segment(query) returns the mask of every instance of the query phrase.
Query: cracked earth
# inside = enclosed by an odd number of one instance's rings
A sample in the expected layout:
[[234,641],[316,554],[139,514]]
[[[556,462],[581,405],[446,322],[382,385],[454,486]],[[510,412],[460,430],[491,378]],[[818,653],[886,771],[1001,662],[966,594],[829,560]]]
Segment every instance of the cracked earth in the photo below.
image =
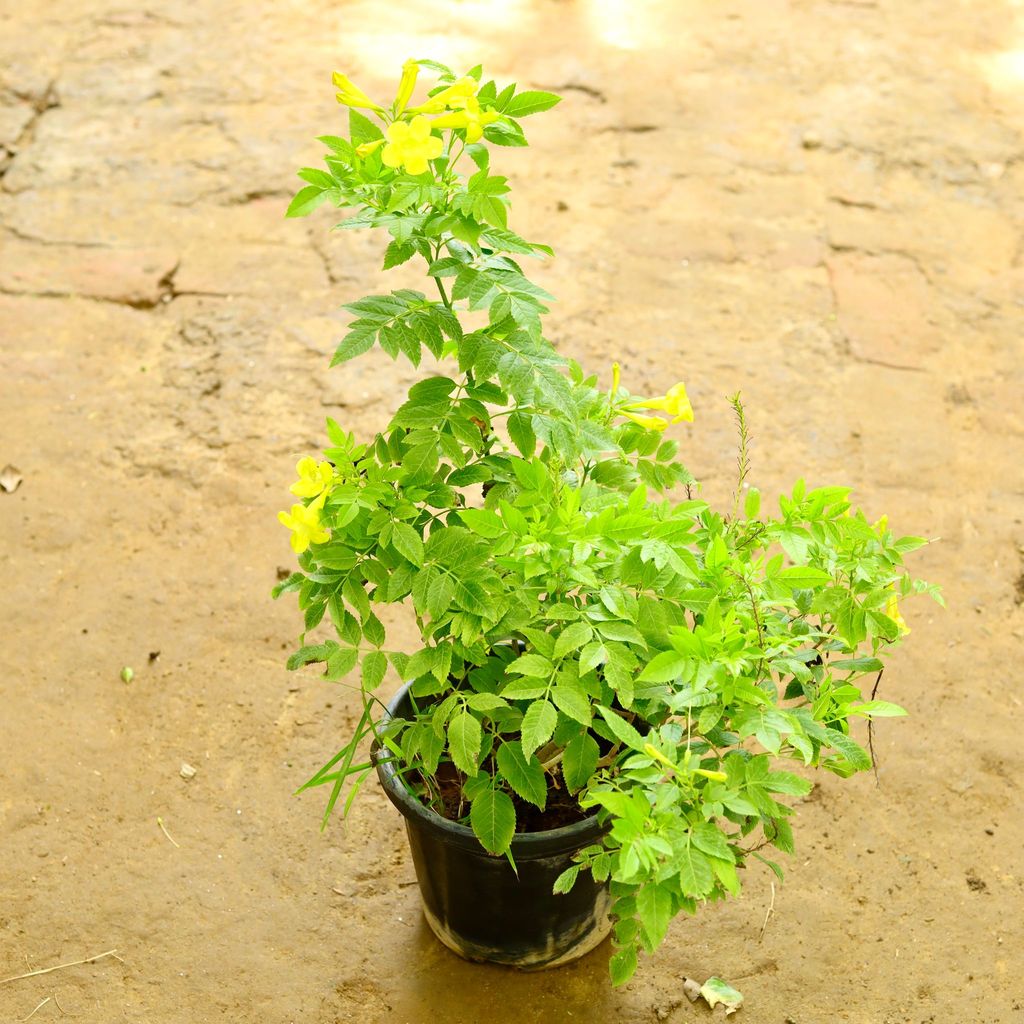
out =
[[[407,3],[58,0],[48,4],[0,2],[0,465],[14,463],[25,481],[0,497],[0,979],[116,949],[118,957],[0,985],[0,1019],[145,1022],[591,1022],[702,1021],[711,1015],[683,999],[682,977],[720,974],[745,991],[747,1024],[1016,1024],[1024,1019],[1024,848],[1021,643],[1024,638],[1024,359],[1024,5],[1017,0],[720,0],[413,0]],[[296,167],[319,160],[314,136],[341,128],[329,72],[342,68],[371,93],[388,94],[407,55],[433,57],[566,95],[557,111],[525,122],[533,148],[494,154],[514,185],[513,225],[559,252],[536,278],[557,296],[549,332],[564,351],[602,373],[618,357],[632,391],[656,393],[685,378],[697,413],[682,441],[689,465],[713,501],[730,494],[734,437],[726,395],[742,389],[755,437],[753,482],[767,494],[807,480],[855,485],[860,503],[904,532],[942,538],[914,566],[945,587],[950,609],[907,603],[912,635],[885,675],[882,697],[907,705],[911,718],[878,725],[879,778],[823,779],[797,812],[797,847],[762,940],[771,876],[748,870],[744,898],[674,922],[666,945],[622,991],[608,988],[604,950],[558,972],[527,976],[458,962],[427,933],[399,818],[370,786],[348,822],[318,833],[319,797],[289,795],[335,749],[355,718],[348,691],[282,668],[299,626],[293,605],[267,596],[290,551],[277,521],[297,456],[317,450],[326,414],[364,435],[383,426],[415,372],[372,355],[334,372],[327,365],[346,319],[341,302],[415,280],[379,274],[379,239],[330,231],[330,214],[285,222]]]

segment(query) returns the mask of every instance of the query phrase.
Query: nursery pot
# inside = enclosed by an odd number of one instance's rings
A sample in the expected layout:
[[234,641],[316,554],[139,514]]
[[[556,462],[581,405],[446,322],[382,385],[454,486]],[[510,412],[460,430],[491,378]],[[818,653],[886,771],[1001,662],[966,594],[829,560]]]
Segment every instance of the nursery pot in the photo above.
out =
[[[404,816],[426,920],[439,941],[466,960],[500,963],[529,971],[558,966],[579,958],[600,944],[610,931],[610,894],[605,884],[595,882],[589,872],[581,872],[570,893],[553,894],[553,881],[572,864],[573,853],[598,840],[605,830],[595,817],[550,831],[515,834],[510,847],[518,875],[506,857],[487,854],[469,827],[446,819],[421,803],[403,784],[385,750],[373,750],[377,773],[386,794]],[[411,711],[408,684],[388,704],[388,717],[408,717]]]

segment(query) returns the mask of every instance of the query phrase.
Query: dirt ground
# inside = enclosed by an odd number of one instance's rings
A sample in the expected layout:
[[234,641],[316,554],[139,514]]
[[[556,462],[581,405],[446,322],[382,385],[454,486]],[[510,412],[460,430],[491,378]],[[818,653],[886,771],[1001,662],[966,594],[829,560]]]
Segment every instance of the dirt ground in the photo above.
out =
[[[117,949],[117,957],[0,985],[0,1021],[167,1022],[530,1024],[709,1020],[710,1012],[683,999],[682,977],[720,974],[746,993],[746,1024],[1024,1024],[1024,848],[1021,642],[1024,637],[1024,260],[1024,5],[1018,0],[419,0],[4,1],[0,18],[0,461],[17,466],[25,480],[0,498],[0,979]],[[300,626],[292,600],[269,601],[277,570],[293,560],[278,521],[297,456],[319,449],[326,413],[364,434],[383,426],[414,373],[381,357],[328,371],[347,301],[384,286],[375,236],[329,232],[330,214],[284,221],[296,167],[319,158],[314,137],[342,125],[328,77],[339,67],[369,91],[390,94],[401,60],[430,56],[566,95],[556,112],[525,122],[534,148],[497,154],[515,184],[513,224],[559,252],[537,278],[558,297],[550,332],[563,349],[602,373],[619,357],[629,389],[650,394],[685,378],[697,412],[682,438],[689,465],[715,500],[732,487],[733,429],[725,395],[742,388],[756,440],[753,482],[770,494],[795,480],[855,484],[864,507],[905,532],[943,538],[913,564],[947,589],[948,612],[921,600],[904,608],[913,633],[885,675],[883,695],[912,713],[878,727],[879,780],[825,778],[798,810],[797,847],[762,940],[771,876],[751,868],[742,899],[675,922],[665,946],[622,991],[607,986],[605,949],[566,969],[532,976],[459,962],[426,931],[399,817],[371,785],[349,821],[319,833],[320,795],[290,795],[344,738],[355,707],[347,691],[282,666]]]

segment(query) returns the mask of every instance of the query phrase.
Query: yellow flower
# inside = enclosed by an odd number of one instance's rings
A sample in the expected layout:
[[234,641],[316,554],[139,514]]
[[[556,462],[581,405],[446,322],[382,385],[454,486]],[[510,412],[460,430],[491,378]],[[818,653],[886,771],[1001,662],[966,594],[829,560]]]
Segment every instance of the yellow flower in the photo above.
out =
[[670,389],[666,395],[651,399],[638,401],[625,406],[630,409],[648,409],[668,412],[673,418],[670,422],[675,423],[683,421],[692,422],[694,417],[692,408],[684,383],[679,382]]
[[384,148],[382,156],[384,165],[394,168],[403,166],[408,173],[414,175],[423,173],[428,170],[428,161],[437,157],[441,154],[443,147],[441,139],[431,135],[431,123],[425,116],[418,115],[409,123],[399,121],[390,125],[387,130],[388,143]]
[[450,107],[460,107],[469,97],[474,97],[478,84],[476,80],[468,75],[457,81],[447,88],[431,97],[423,104],[412,109],[412,113],[439,113]]
[[612,368],[612,386],[610,396],[613,400],[619,389],[621,377],[621,368],[619,362],[614,362]]
[[403,113],[414,90],[418,74],[419,67],[416,61],[409,59],[404,63],[398,91],[395,102],[395,112],[398,117]]
[[345,76],[339,72],[335,72],[332,76],[332,82],[339,91],[336,97],[338,102],[351,107],[360,107],[380,111],[384,109],[374,102]]
[[669,423],[661,417],[653,416],[643,416],[627,411],[622,411],[620,414],[648,430],[664,431]]
[[290,541],[293,550],[298,554],[303,552],[313,543],[323,543],[329,539],[330,533],[323,525],[320,514],[326,497],[326,491],[308,506],[293,504],[289,513],[279,511],[278,520],[293,532]]
[[361,158],[365,158],[385,143],[384,138],[364,143],[356,147],[356,154]]
[[476,142],[482,137],[484,128],[498,119],[500,115],[494,110],[481,110],[478,100],[471,95],[457,104],[462,108],[442,115],[432,122],[433,127],[440,128],[464,128],[466,132],[466,140],[470,143]]
[[298,462],[296,469],[299,480],[290,487],[291,493],[303,498],[313,498],[317,497],[327,490],[332,482],[334,473],[332,465],[326,461],[318,463],[311,457],[305,457]]
[[885,614],[896,623],[902,635],[909,634],[910,630],[902,616],[899,610],[898,603],[898,597],[896,591],[896,585],[893,583],[893,592],[888,599],[885,609]]

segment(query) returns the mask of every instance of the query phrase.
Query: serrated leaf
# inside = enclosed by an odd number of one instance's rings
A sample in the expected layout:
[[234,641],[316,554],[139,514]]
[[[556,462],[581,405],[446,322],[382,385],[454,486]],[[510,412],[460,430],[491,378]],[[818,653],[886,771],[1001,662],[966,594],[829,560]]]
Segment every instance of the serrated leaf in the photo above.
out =
[[470,811],[470,823],[475,834],[487,851],[496,855],[503,854],[509,847],[515,833],[516,817],[514,805],[509,795],[491,786],[487,786],[480,791],[472,801]]
[[554,658],[558,659],[579,648],[588,642],[593,634],[592,626],[584,622],[576,622],[569,626],[560,633],[556,640],[554,650]]
[[907,715],[907,711],[900,706],[890,702],[874,700],[849,707],[849,713],[871,717],[899,717]]
[[612,984],[616,986],[622,985],[632,977],[637,967],[637,954],[636,947],[631,944],[616,951],[609,960],[609,971]]
[[518,795],[543,810],[546,804],[547,788],[547,778],[539,760],[534,756],[526,757],[519,743],[504,741],[497,751],[497,763],[499,771],[512,789]]
[[506,667],[506,672],[537,678],[549,678],[553,671],[553,667],[550,661],[538,654],[532,653],[527,653],[522,655]]
[[661,885],[649,882],[637,891],[636,898],[637,913],[647,941],[650,947],[657,947],[665,938],[671,918],[672,900],[670,892]]
[[329,195],[328,190],[314,185],[309,185],[299,190],[289,204],[285,216],[290,218],[304,216],[319,206]]
[[517,449],[524,458],[528,459],[532,457],[536,447],[537,439],[533,428],[532,415],[517,410],[510,414],[507,420],[507,427],[510,438]]
[[392,546],[404,557],[418,567],[422,567],[424,560],[424,545],[418,532],[409,524],[402,522],[394,522],[392,533]]
[[575,884],[581,869],[579,865],[572,865],[561,873],[555,881],[552,890],[554,894],[564,894],[569,892]]
[[594,737],[587,731],[571,739],[563,754],[562,765],[563,777],[570,790],[574,792],[583,788],[593,775],[600,757],[600,749]]
[[687,843],[683,849],[678,859],[680,889],[684,895],[698,898],[706,895],[714,885],[714,880],[712,868],[707,856],[692,843]]
[[638,681],[663,682],[674,681],[684,675],[689,664],[689,658],[675,651],[666,651],[658,654],[648,663],[638,677]]
[[557,683],[551,690],[552,699],[559,710],[569,717],[584,725],[589,725],[592,719],[591,700],[578,680],[565,679]]
[[844,757],[855,770],[867,770],[871,768],[871,760],[868,752],[848,736],[837,731],[829,729],[827,743]]
[[832,576],[823,570],[805,566],[795,566],[781,571],[774,579],[792,589],[814,589],[832,581]]
[[705,822],[695,826],[691,831],[691,841],[702,851],[712,857],[731,862],[735,858],[725,835],[717,826],[710,822]]
[[480,722],[473,715],[466,711],[460,711],[449,720],[447,733],[449,753],[456,766],[468,776],[475,776],[478,771],[478,760],[482,738]]
[[540,747],[547,743],[553,734],[557,721],[558,716],[555,708],[547,699],[540,699],[531,704],[524,715],[521,727],[521,742],[524,755],[528,758]]
[[598,710],[613,734],[619,741],[632,749],[643,752],[644,748],[644,741],[639,732],[633,726],[614,711],[599,705]]
[[506,115],[515,118],[523,117],[550,109],[561,101],[561,97],[549,92],[537,90],[527,90],[515,94],[509,102],[504,111]]
[[383,652],[375,651],[365,655],[362,662],[362,685],[364,689],[369,690],[375,689],[382,681],[387,671],[387,657]]

